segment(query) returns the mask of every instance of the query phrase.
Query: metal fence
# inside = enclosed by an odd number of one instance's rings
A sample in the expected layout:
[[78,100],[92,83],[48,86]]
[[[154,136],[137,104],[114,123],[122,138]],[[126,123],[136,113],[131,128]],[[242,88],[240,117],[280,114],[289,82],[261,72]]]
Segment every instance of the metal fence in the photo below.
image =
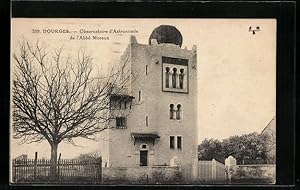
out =
[[[94,160],[86,160],[66,159],[62,159],[58,161],[57,166],[57,177],[56,181],[59,182],[69,183],[70,182],[93,182],[93,183],[101,181],[102,172],[101,161],[102,163],[101,157]],[[44,159],[15,159],[12,163],[12,181],[15,183],[38,182],[49,182],[50,176],[50,160]]]

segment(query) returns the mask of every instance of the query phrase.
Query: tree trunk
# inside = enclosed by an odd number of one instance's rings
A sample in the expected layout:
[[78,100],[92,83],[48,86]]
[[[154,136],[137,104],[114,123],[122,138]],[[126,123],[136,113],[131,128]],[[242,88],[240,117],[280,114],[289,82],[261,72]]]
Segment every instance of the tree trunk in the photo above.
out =
[[51,153],[50,168],[50,179],[52,180],[56,180],[58,176],[57,173],[57,152],[58,144],[52,143],[54,144],[49,145],[51,146]]

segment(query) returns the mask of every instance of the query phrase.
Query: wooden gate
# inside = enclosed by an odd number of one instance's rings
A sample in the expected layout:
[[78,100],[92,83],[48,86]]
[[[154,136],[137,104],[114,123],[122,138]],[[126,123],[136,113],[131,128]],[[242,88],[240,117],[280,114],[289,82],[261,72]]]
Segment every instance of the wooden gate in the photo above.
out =
[[198,180],[201,181],[218,181],[222,182],[226,180],[226,174],[225,165],[213,159],[212,161],[198,161]]

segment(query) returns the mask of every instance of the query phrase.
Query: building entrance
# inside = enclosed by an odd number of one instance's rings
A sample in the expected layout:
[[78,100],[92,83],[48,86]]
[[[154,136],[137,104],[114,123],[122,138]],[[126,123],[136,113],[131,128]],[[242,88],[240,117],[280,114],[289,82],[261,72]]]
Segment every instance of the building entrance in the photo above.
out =
[[140,150],[140,166],[147,166],[148,164],[148,150]]

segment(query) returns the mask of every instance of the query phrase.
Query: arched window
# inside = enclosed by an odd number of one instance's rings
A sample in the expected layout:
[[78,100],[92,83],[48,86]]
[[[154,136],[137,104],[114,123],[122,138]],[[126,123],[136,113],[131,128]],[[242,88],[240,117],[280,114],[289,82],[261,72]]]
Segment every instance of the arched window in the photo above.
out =
[[166,74],[165,80],[165,84],[166,88],[169,88],[169,82],[170,68],[168,67],[166,67],[166,71],[165,76]]
[[177,70],[176,68],[173,68],[172,81],[172,87],[175,88],[176,88],[176,84],[177,72],[176,74]]
[[176,115],[176,119],[179,120],[181,119],[181,106],[179,103],[177,106]]
[[175,112],[174,108],[174,104],[170,104],[170,119],[174,119],[174,110]]
[[179,80],[179,85],[180,89],[183,89],[184,73],[184,69],[180,69]]

